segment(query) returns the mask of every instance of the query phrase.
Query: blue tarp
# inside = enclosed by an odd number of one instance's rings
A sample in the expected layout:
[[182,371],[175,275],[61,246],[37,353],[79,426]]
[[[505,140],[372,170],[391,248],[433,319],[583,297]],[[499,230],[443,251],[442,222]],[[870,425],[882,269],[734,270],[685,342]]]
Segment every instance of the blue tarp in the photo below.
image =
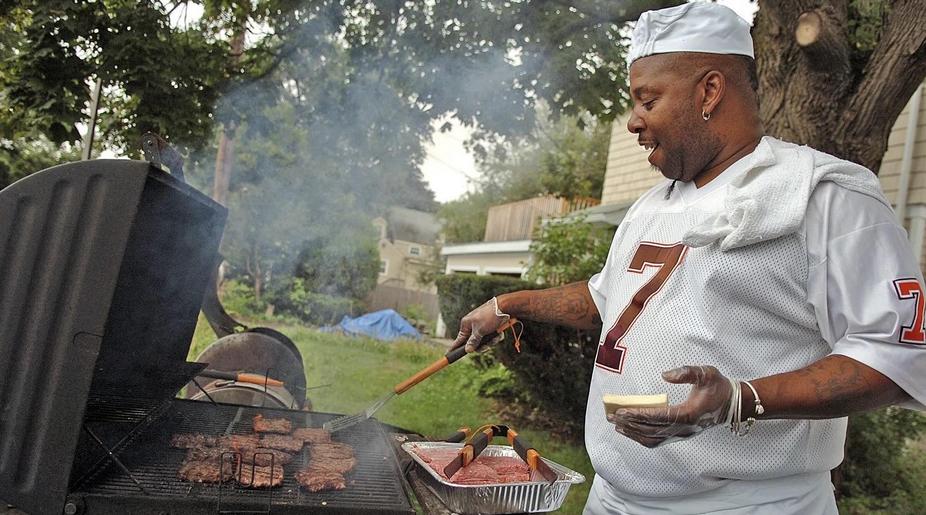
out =
[[422,337],[420,333],[399,314],[394,309],[385,309],[360,316],[356,318],[345,316],[337,326],[322,327],[322,331],[342,331],[349,334],[362,335],[381,340],[393,340],[399,338],[407,338],[418,339]]

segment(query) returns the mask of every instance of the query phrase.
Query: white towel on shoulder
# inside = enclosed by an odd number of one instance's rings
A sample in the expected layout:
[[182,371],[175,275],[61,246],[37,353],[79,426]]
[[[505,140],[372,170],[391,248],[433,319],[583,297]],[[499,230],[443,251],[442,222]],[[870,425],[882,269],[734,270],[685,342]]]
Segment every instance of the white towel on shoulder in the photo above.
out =
[[821,181],[832,181],[844,187],[870,196],[890,207],[890,202],[883,196],[877,176],[863,166],[843,160],[808,147],[785,142],[767,136],[762,139],[754,152],[746,157],[748,170],[728,184],[724,210],[711,216],[701,224],[692,228],[683,238],[684,243],[692,247],[702,247],[719,240],[721,250],[726,251],[791,234],[799,229],[806,212],[811,193]]

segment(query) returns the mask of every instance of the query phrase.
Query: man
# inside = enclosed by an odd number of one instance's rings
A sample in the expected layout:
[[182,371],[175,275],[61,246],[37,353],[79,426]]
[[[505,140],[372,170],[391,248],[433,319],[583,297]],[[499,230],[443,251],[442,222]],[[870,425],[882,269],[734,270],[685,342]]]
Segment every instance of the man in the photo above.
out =
[[[627,127],[651,153],[648,161],[668,179],[644,194],[630,209],[615,235],[605,267],[589,281],[551,289],[499,295],[463,318],[455,345],[474,350],[511,316],[601,331],[586,413],[586,446],[596,472],[585,513],[739,513],[798,514],[837,513],[828,471],[842,462],[847,415],[895,404],[922,410],[926,399],[926,338],[922,273],[874,175],[862,167],[816,151],[764,136],[759,117],[752,43],[748,24],[727,8],[711,3],[697,3],[644,13],[635,27],[630,52],[630,92],[634,106]],[[603,394],[649,394],[668,392],[669,407],[624,409],[605,415]]]

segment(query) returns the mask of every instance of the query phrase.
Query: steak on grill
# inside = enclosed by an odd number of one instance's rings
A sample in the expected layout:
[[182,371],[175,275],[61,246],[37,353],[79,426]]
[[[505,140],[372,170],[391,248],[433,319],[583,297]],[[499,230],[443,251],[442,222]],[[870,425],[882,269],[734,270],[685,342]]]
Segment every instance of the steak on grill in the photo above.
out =
[[322,458],[320,457],[339,459],[354,458],[354,453],[353,448],[349,445],[342,443],[333,442],[331,443],[316,444],[310,445],[310,455],[312,459]]
[[283,469],[282,465],[277,465],[272,468],[272,475],[270,467],[250,466],[246,465],[241,467],[238,477],[238,484],[243,487],[250,488],[263,488],[280,486],[283,481]]
[[282,465],[290,463],[294,459],[292,455],[275,449],[263,448],[238,448],[240,449],[217,447],[188,448],[187,455],[187,461],[217,460],[223,457],[227,460],[240,458],[241,462],[245,464],[255,464],[259,466]]
[[331,437],[330,432],[322,428],[298,428],[293,431],[292,436],[297,439],[299,439],[308,444],[327,443],[331,441]]
[[265,434],[260,437],[259,444],[253,447],[262,447],[276,449],[290,453],[299,453],[302,449],[304,445],[304,441],[288,435],[272,434]]
[[296,479],[299,484],[311,492],[316,492],[328,490],[342,490],[346,488],[346,481],[343,475],[336,472],[326,471],[309,468],[299,471],[296,475]]
[[234,478],[237,466],[237,462],[227,460],[223,463],[217,459],[201,461],[197,460],[189,461],[184,461],[178,471],[178,476],[181,480],[202,483],[216,483],[228,481]]
[[290,420],[283,418],[265,418],[260,414],[258,414],[253,417],[253,430],[258,433],[269,433],[288,434],[292,432],[292,424]]
[[320,471],[333,472],[341,474],[345,474],[354,468],[356,461],[355,457],[339,458],[325,457],[312,457],[309,462],[308,469]]
[[179,433],[171,435],[170,446],[176,448],[184,449],[214,446],[216,442],[216,437],[202,434],[200,433]]
[[251,434],[241,435],[236,434],[232,435],[222,435],[215,438],[215,441],[212,446],[238,449],[243,448],[252,448],[265,447],[261,445],[261,439],[259,435]]

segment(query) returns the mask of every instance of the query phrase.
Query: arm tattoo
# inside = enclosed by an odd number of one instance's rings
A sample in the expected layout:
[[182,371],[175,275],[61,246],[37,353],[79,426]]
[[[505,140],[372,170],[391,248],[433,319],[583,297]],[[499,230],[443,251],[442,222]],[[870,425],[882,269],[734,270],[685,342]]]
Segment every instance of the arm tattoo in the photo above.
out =
[[822,403],[841,405],[849,401],[855,400],[868,391],[871,386],[862,373],[859,363],[851,360],[828,360],[815,363],[798,372],[806,377],[813,389],[816,401]]
[[582,282],[577,282],[563,286],[542,290],[531,291],[528,295],[513,296],[505,308],[517,316],[536,321],[559,324],[582,329],[591,329],[600,328],[601,321],[597,308],[592,299],[586,283]]
[[909,398],[908,394],[883,374],[849,357],[838,355],[829,355],[802,369],[772,376],[755,381],[754,385],[764,384],[768,387],[771,418],[821,418],[840,417],[898,403]]

